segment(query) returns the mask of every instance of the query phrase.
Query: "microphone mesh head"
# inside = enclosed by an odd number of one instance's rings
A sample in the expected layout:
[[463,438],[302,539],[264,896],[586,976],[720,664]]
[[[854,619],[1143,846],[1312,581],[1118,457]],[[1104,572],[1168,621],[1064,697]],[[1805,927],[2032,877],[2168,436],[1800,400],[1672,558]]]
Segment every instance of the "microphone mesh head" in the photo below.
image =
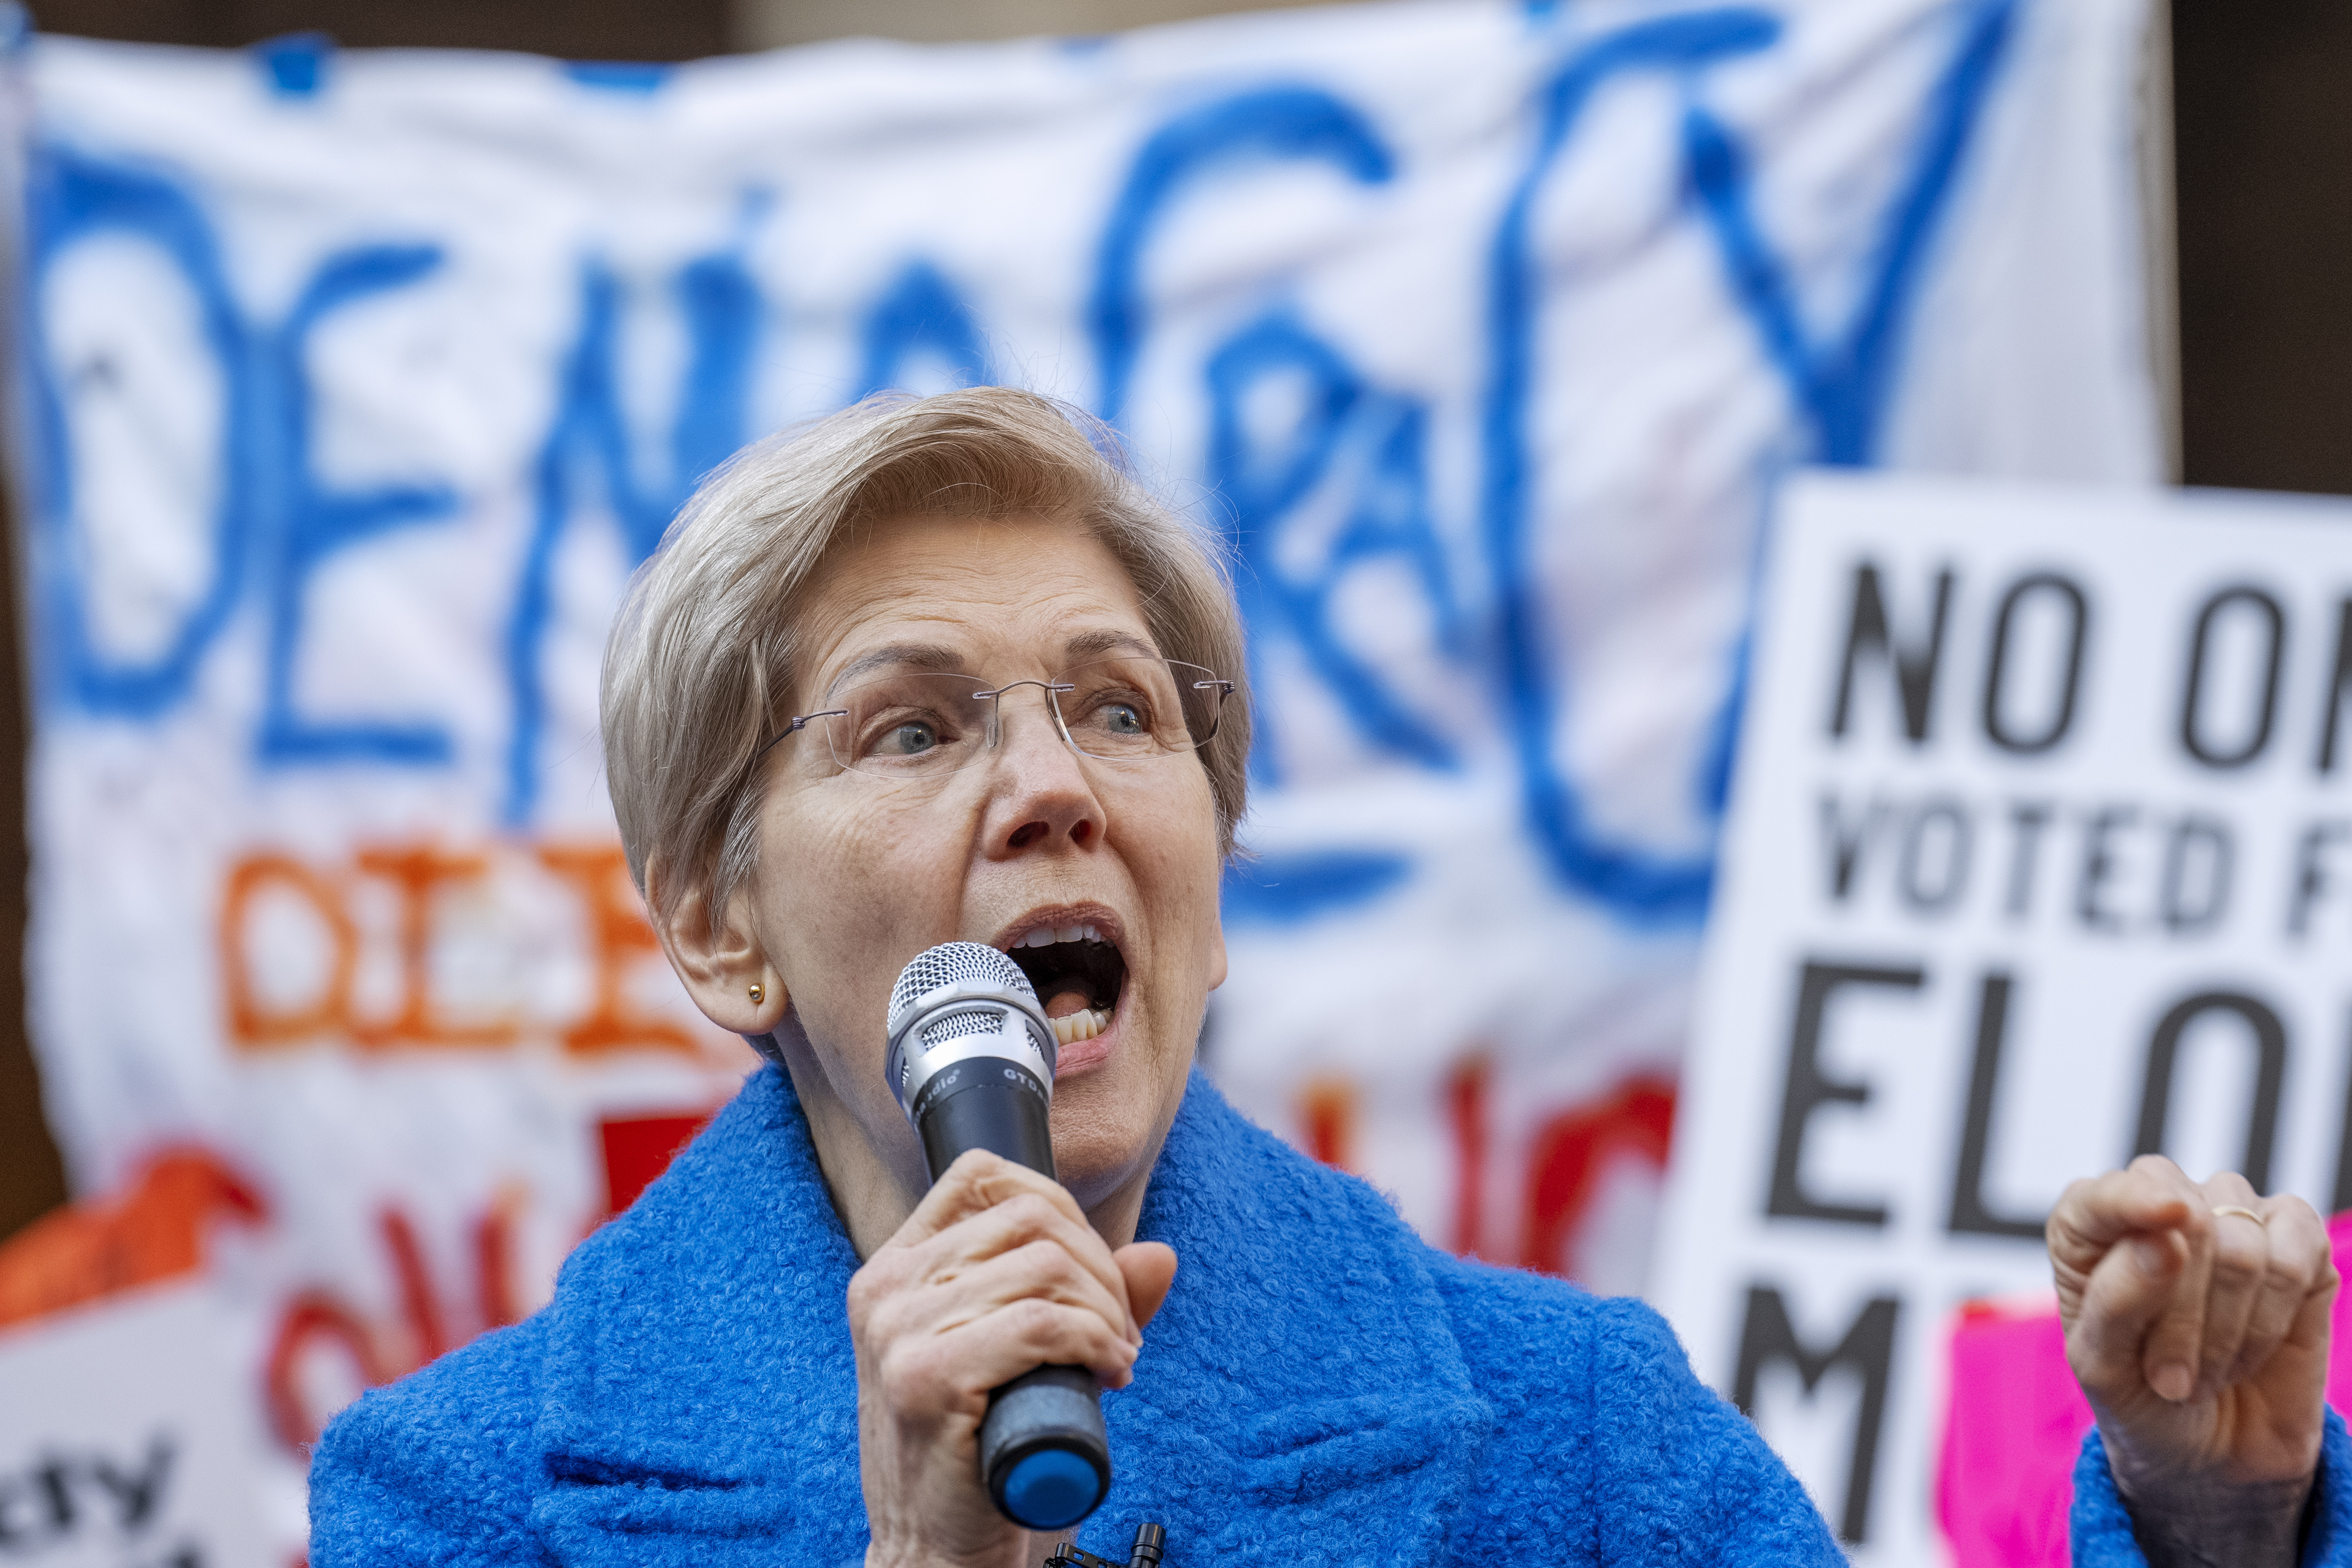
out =
[[887,1029],[895,1037],[919,999],[940,987],[961,982],[978,982],[1001,989],[1027,1001],[1033,1007],[1037,1005],[1034,990],[1026,974],[1004,953],[983,944],[960,942],[939,944],[918,955],[905,967],[892,991]]

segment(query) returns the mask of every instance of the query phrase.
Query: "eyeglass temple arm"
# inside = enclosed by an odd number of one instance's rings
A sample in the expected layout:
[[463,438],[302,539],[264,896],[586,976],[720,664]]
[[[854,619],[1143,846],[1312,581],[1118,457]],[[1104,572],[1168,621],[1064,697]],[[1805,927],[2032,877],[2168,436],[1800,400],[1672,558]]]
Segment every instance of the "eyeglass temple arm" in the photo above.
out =
[[782,741],[798,732],[813,721],[817,719],[847,716],[848,710],[821,710],[793,718],[786,727],[762,743],[754,753],[753,762],[757,761]]

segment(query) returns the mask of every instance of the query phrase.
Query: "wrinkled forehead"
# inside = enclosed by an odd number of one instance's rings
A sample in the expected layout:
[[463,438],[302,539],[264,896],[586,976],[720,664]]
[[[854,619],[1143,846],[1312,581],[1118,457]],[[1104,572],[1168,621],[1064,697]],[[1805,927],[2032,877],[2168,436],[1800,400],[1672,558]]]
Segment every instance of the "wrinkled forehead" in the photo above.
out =
[[862,526],[826,552],[795,608],[796,692],[804,700],[843,689],[863,678],[895,669],[938,669],[1005,679],[1045,675],[1093,658],[1158,655],[1134,583],[1114,553],[1089,531],[1073,521],[1022,516],[995,519],[912,517]]
[[[946,671],[994,679],[1000,670],[950,642],[887,642],[858,651],[835,668],[821,668],[814,674],[822,682],[819,698],[830,697],[870,679],[905,671]],[[1157,650],[1146,637],[1120,628],[1099,626],[1077,631],[1063,639],[1057,650],[1049,646],[1041,651],[1047,657],[1038,674],[1049,674],[1097,659],[1129,657],[1156,658]],[[1018,679],[1024,671],[1004,670],[1003,679]]]

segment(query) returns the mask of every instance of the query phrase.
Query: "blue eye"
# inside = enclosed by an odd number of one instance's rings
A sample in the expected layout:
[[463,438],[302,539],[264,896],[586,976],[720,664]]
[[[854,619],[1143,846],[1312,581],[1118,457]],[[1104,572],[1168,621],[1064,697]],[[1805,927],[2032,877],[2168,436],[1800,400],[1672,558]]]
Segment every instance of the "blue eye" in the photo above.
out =
[[1108,705],[1103,712],[1104,723],[1115,734],[1139,736],[1149,732],[1139,711],[1131,704],[1121,702]]
[[913,756],[929,751],[940,742],[936,730],[929,722],[910,721],[894,726],[882,736],[876,748],[878,754],[898,756]]

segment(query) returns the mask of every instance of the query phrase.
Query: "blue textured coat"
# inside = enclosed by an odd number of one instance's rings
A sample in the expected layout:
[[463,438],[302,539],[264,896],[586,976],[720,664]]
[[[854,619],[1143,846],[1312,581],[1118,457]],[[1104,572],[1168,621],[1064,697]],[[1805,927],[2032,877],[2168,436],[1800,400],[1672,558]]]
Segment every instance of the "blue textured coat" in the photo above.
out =
[[[1118,1479],[1080,1542],[1118,1560],[1144,1519],[1168,1526],[1171,1568],[1234,1553],[1281,1563],[1836,1563],[1840,1556],[1816,1510],[1745,1419],[1696,1381],[1673,1334],[1651,1310],[1537,1277],[1462,1263],[1425,1246],[1367,1185],[1307,1161],[1242,1119],[1196,1074],[1153,1175],[1139,1233],[1173,1245],[1181,1267],[1128,1389],[1105,1401]],[[763,1069],[637,1205],[576,1250],[547,1310],[362,1400],[330,1427],[312,1465],[314,1568],[380,1563],[845,1564],[860,1559],[867,1539],[858,1479],[854,1360],[843,1302],[857,1258],[832,1207],[789,1081]]]
[[[2074,1473],[2074,1499],[2072,1515],[2072,1554],[2075,1568],[2145,1568],[2146,1560],[2135,1539],[2095,1427],[2087,1434]],[[2338,1568],[2352,1563],[2352,1443],[2342,1417],[2331,1408],[2326,1414],[2318,1487],[2307,1514],[2302,1560],[2306,1568]]]

